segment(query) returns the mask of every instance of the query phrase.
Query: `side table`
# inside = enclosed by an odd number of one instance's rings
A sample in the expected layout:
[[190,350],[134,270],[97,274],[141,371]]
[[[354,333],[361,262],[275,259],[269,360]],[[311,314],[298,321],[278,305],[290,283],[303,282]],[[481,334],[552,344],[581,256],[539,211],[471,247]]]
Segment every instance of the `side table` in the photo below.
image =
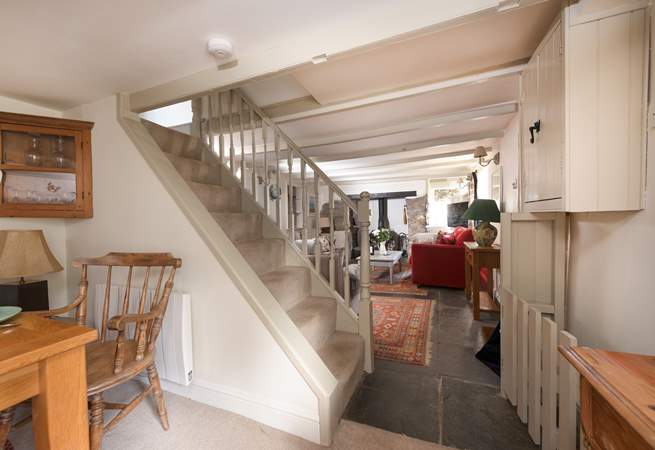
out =
[[[493,269],[500,269],[500,247],[495,245],[491,247],[481,247],[475,242],[465,242],[465,296],[473,302],[474,320],[480,320],[480,310],[498,312],[498,308],[493,297],[494,278]],[[480,270],[483,266],[489,270],[489,275],[486,292],[480,292]]]

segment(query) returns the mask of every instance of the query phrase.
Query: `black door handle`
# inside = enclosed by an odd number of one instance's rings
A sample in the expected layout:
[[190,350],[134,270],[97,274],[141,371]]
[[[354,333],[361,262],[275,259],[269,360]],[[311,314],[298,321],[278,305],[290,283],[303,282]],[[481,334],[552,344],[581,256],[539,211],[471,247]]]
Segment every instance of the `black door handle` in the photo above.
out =
[[531,136],[530,141],[531,144],[534,144],[535,141],[534,132],[540,133],[540,120],[538,120],[532,124],[534,125],[529,127],[530,135]]

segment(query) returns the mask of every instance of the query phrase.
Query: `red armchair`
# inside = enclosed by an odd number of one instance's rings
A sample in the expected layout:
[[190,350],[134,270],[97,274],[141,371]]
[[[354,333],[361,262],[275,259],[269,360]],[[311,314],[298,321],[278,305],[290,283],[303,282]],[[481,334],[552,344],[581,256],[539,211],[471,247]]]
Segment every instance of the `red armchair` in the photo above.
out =
[[464,288],[465,283],[464,264],[464,242],[473,240],[472,230],[459,227],[453,233],[455,240],[455,244],[435,243],[413,243],[411,249],[412,283],[419,285],[438,286],[456,288]]

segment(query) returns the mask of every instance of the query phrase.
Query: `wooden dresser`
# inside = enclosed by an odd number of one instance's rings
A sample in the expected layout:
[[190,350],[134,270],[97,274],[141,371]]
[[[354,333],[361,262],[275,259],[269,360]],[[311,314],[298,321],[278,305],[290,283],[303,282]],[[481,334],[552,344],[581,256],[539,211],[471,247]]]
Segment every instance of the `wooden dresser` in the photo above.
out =
[[596,450],[611,450],[628,449],[632,450],[655,449],[655,357],[642,355],[613,352],[583,347],[559,347],[560,352],[580,373],[580,389],[581,419],[584,448]]

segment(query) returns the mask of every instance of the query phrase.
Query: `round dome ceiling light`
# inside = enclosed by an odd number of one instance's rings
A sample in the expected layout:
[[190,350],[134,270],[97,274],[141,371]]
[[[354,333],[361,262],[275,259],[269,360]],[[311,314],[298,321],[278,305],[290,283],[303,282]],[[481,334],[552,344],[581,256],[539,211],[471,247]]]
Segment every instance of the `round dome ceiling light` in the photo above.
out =
[[208,40],[207,47],[208,52],[218,59],[225,60],[231,58],[234,54],[232,43],[228,40],[223,38],[212,38]]

